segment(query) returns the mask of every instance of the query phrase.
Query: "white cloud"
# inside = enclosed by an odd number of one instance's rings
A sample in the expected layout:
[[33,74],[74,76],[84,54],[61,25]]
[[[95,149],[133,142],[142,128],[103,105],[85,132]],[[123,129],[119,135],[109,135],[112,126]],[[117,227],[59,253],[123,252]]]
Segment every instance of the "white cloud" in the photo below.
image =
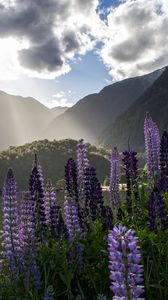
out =
[[[1,1],[0,14],[0,38],[4,39],[12,37],[15,43],[26,42],[26,48],[22,43],[22,47],[15,49],[15,59],[11,60],[11,66],[14,79],[19,75],[25,74],[31,77],[36,77],[49,79],[53,79],[67,73],[71,70],[70,61],[76,59],[76,55],[84,55],[95,47],[97,37],[101,35],[103,24],[96,12],[96,8],[98,5],[99,0],[73,0],[70,2],[66,0],[59,1],[55,0],[48,0],[47,5],[45,0],[38,1],[30,0],[13,0],[9,1]],[[7,64],[7,60],[3,60],[4,69]]]
[[104,44],[102,48],[99,52],[99,54],[108,69],[110,74],[116,79],[121,79],[132,76],[139,75],[149,72],[162,67],[168,64],[168,37],[167,33],[168,23],[168,0],[128,0],[121,3],[118,7],[111,10],[108,16],[107,23],[108,27],[104,41]]
[[49,108],[51,108],[59,106],[65,107],[69,107],[73,106],[74,103],[70,102],[67,98],[63,98],[59,99],[53,99],[47,104]]
[[61,91],[51,96],[54,98],[63,98],[65,96],[65,92],[63,91]]
[[[107,8],[107,20],[102,21],[100,17],[101,12],[97,10],[99,4],[99,0],[63,0],[59,1],[55,0],[48,0],[47,5],[45,0],[36,1],[32,0],[2,0],[0,6],[0,80],[16,79],[20,76],[25,75],[35,78],[53,79],[67,73],[71,70],[70,64],[72,60],[81,60],[81,56],[92,50],[96,52],[106,66],[111,76],[116,79],[121,79],[132,76],[144,74],[158,68],[168,65],[168,37],[167,33],[168,23],[168,0],[119,0],[120,4],[116,7]],[[45,18],[45,23],[41,21]]]
[[66,93],[66,91],[60,91],[55,94],[53,94],[51,99],[48,102],[47,100],[47,105],[50,109],[51,108],[58,106],[66,107],[70,107],[74,105],[68,97],[70,96],[71,92],[69,89]]
[[19,64],[17,57],[17,52],[22,48],[22,44],[12,38],[8,38],[4,39],[0,39],[0,79],[3,80],[17,80],[21,72],[21,67]]

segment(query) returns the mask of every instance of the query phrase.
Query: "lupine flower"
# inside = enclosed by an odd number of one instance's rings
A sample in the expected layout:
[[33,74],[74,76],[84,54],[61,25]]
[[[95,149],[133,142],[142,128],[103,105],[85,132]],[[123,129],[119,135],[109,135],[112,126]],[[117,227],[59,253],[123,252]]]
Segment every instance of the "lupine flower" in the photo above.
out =
[[103,224],[103,228],[106,229],[113,229],[113,213],[111,207],[107,206],[104,206],[103,211],[102,209]]
[[161,191],[167,191],[168,187],[168,133],[165,131],[164,131],[161,139],[160,146],[160,179],[158,183],[160,192]]
[[114,148],[114,149],[112,152],[110,161],[111,163],[110,184],[109,188],[110,194],[110,198],[112,205],[113,208],[117,207],[118,208],[120,204],[119,186],[120,178],[120,157],[117,148]]
[[141,257],[140,250],[138,246],[138,239],[135,235],[135,233],[132,229],[127,231],[125,227],[120,224],[114,227],[112,231],[109,231],[108,238],[109,265],[110,273],[111,286],[110,287],[111,291],[115,294],[113,296],[113,300],[133,300],[144,299],[139,297],[144,293],[144,288],[141,284],[143,280],[142,275],[143,270],[141,263]]
[[65,166],[65,178],[66,190],[70,198],[71,196],[77,203],[78,201],[78,193],[77,176],[77,169],[75,161],[71,158],[70,158]]
[[27,287],[33,286],[37,289],[41,288],[40,273],[36,260],[37,260],[37,258],[36,239],[35,234],[35,226],[33,213],[32,208],[32,204],[30,201],[30,196],[29,192],[24,192],[23,195],[21,206],[20,218],[19,231],[19,237],[21,248],[19,259],[21,262],[21,272],[23,276],[23,278]]
[[50,227],[53,233],[58,234],[59,228],[59,220],[60,206],[55,203],[57,202],[54,202],[51,207],[50,212],[50,221],[51,219]]
[[3,204],[3,228],[2,239],[3,253],[5,257],[7,265],[8,268],[11,273],[13,277],[15,273],[18,266],[18,259],[20,251],[20,244],[18,236],[18,207],[16,186],[16,182],[14,174],[12,169],[9,169],[7,175],[6,179],[3,186],[2,196]]
[[60,206],[56,203],[56,193],[51,181],[52,180],[49,180],[46,186],[45,191],[45,208],[46,224],[51,230],[54,234],[58,235],[59,217]]
[[38,155],[35,155],[35,159],[31,174],[29,180],[29,185],[30,197],[34,214],[34,221],[36,224],[36,229],[39,233],[44,228],[46,224],[45,207],[45,199],[44,182],[42,169],[38,161],[37,156]]
[[123,151],[124,158],[123,159],[124,165],[124,169],[126,174],[127,186],[127,196],[128,212],[132,211],[131,210],[132,203],[131,199],[132,193],[136,200],[139,198],[138,185],[137,183],[138,169],[137,163],[138,161],[136,157],[137,153],[133,150]]
[[165,209],[165,205],[163,197],[161,195],[159,190],[155,187],[151,193],[149,201],[149,213],[150,227],[152,231],[157,232],[159,227],[162,231],[163,231],[167,229],[168,227],[168,221],[166,217]]
[[79,218],[77,206],[76,204],[71,197],[67,196],[66,195],[66,199],[64,203],[64,209],[65,219],[65,223],[68,233],[70,239],[74,239],[73,238],[81,233],[80,221]]
[[96,176],[96,171],[94,167],[90,167],[85,169],[84,179],[85,189],[85,207],[87,215],[90,215],[93,220],[97,219],[96,218],[96,217],[100,217],[103,214],[104,202],[103,198],[101,185]]
[[155,178],[156,174],[157,175],[159,168],[159,161],[160,143],[160,139],[159,130],[155,122],[154,123],[149,113],[147,113],[146,116],[144,124],[144,128],[145,144],[146,153],[147,163],[147,173],[149,178]]
[[45,188],[45,213],[46,221],[46,225],[50,225],[51,224],[50,213],[51,206],[53,205],[56,200],[56,194],[53,186],[51,180],[48,180],[48,182]]
[[20,207],[19,226],[19,237],[21,248],[20,258],[22,261],[22,265],[24,269],[25,267],[25,262],[27,254],[28,250],[29,252],[30,242],[31,242],[35,239],[34,234],[34,226],[33,217],[32,206],[30,202],[30,196],[28,191],[28,193],[24,192],[22,195],[22,199]]
[[85,199],[84,190],[84,173],[86,168],[89,167],[89,161],[87,157],[87,145],[83,143],[83,139],[81,139],[77,145],[77,176],[78,190],[80,202],[81,205],[84,206],[84,197]]

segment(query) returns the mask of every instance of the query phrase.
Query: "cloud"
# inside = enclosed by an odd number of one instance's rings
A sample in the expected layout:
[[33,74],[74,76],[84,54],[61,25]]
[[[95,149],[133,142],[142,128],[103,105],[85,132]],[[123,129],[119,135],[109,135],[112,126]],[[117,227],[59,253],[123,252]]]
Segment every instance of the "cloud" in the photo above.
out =
[[58,93],[52,95],[50,99],[47,99],[43,98],[39,99],[40,102],[45,105],[49,108],[60,107],[71,107],[75,104],[69,99],[70,94],[69,96],[69,91],[61,91],[57,92]]
[[168,26],[168,4],[167,0],[126,0],[117,7],[110,10],[107,19],[107,31],[103,41],[103,45],[99,52],[100,57],[108,69],[113,78],[117,79],[121,79],[132,76],[140,75],[155,70],[153,69],[161,68],[168,64],[168,37],[166,33]]
[[24,49],[20,51],[19,52],[19,59],[22,65],[27,68],[37,71],[45,70],[50,72],[58,70],[63,66],[64,62],[62,57],[61,56],[61,50],[59,46],[59,42],[55,39],[54,39],[46,41],[44,44],[37,45],[39,46],[33,46],[29,49]]
[[75,104],[71,102],[66,98],[62,98],[58,100],[57,99],[53,99],[49,102],[51,103],[48,103],[48,107],[51,108],[60,106],[63,107],[71,107]]
[[[26,75],[33,77],[52,79],[71,71],[71,61],[81,60],[81,56],[86,54],[89,51],[93,51],[98,54],[113,79],[124,79],[122,78],[143,74],[164,66],[168,64],[168,38],[167,34],[168,22],[168,0],[120,0],[117,5],[105,8],[101,7],[101,1],[97,0],[30,0],[1,0],[0,7],[0,45],[6,45],[6,50],[1,51],[1,70],[4,78],[18,78],[19,75]],[[101,18],[103,8],[103,21]],[[10,39],[10,49],[8,49]]]
[[51,96],[54,98],[63,98],[65,96],[65,92],[63,91],[61,91]]
[[60,91],[55,94],[53,94],[51,99],[48,101],[47,102],[47,106],[50,108],[57,107],[55,106],[70,107],[74,105],[74,103],[69,99],[68,99],[70,96],[71,92],[69,89],[67,92],[63,91]]
[[[82,0],[64,0],[60,1],[54,0],[17,0],[9,2],[7,6],[2,2],[0,9],[0,38],[7,38],[11,37],[18,41],[27,41],[27,47],[20,49],[17,54],[20,65],[27,71],[24,72],[31,76],[39,74],[39,77],[45,77],[52,75],[53,78],[62,74],[64,74],[70,70],[69,59],[74,59],[77,54],[83,55],[94,47],[95,43],[93,41],[95,38],[93,33],[100,27],[101,22],[96,13],[96,8],[98,4],[98,0],[87,0],[83,2]],[[88,21],[91,17],[91,21],[90,25]],[[94,22],[94,26],[91,26],[92,22]]]

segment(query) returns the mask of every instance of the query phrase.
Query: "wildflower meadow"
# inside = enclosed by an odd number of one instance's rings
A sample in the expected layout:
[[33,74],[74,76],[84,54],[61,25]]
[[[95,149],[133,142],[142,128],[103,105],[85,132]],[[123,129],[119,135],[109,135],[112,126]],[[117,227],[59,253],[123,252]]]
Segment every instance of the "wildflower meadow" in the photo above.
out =
[[[146,165],[142,171],[139,170],[136,149],[127,149],[121,154],[115,146],[110,155],[111,169],[109,173],[109,196],[105,197],[94,167],[90,163],[87,154],[87,146],[82,139],[78,142],[76,152],[76,160],[69,158],[65,166],[65,179],[64,202],[61,206],[54,186],[50,180],[45,181],[42,167],[36,154],[28,179],[28,186],[27,191],[20,191],[15,178],[15,171],[9,168],[2,190],[0,236],[0,299],[5,300],[104,300],[154,300],[168,300],[168,135],[167,131],[160,133],[157,125],[147,112],[144,123],[144,136],[146,155]],[[120,184],[121,170],[125,171],[126,189],[121,198]]]

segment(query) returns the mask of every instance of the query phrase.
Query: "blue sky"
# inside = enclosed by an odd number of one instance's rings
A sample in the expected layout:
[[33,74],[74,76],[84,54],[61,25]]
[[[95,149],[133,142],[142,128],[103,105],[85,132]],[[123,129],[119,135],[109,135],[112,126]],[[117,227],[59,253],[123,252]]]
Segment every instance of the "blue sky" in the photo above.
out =
[[[47,105],[47,102],[49,102],[53,99],[52,95],[59,94],[62,92],[64,92],[62,99],[66,98],[68,105],[77,101],[88,94],[99,92],[103,87],[107,85],[112,83],[112,78],[109,74],[104,64],[97,57],[95,53],[91,51],[84,56],[83,56],[81,61],[72,62],[71,65],[72,70],[68,73],[59,77],[59,78],[47,80],[48,79],[30,78],[23,76],[22,78],[15,81],[0,81],[0,90],[4,90],[10,93],[20,95],[27,96],[31,96],[39,100],[43,103]],[[58,102],[60,99],[58,96]]]
[[108,0],[60,0],[10,0],[1,0],[0,7],[0,90],[13,94],[34,97],[49,107],[72,105],[81,98],[88,94],[98,92],[105,86],[115,81],[130,77],[144,74],[163,67],[168,64],[168,41],[166,30],[168,23],[168,0],[122,0],[118,1]]

